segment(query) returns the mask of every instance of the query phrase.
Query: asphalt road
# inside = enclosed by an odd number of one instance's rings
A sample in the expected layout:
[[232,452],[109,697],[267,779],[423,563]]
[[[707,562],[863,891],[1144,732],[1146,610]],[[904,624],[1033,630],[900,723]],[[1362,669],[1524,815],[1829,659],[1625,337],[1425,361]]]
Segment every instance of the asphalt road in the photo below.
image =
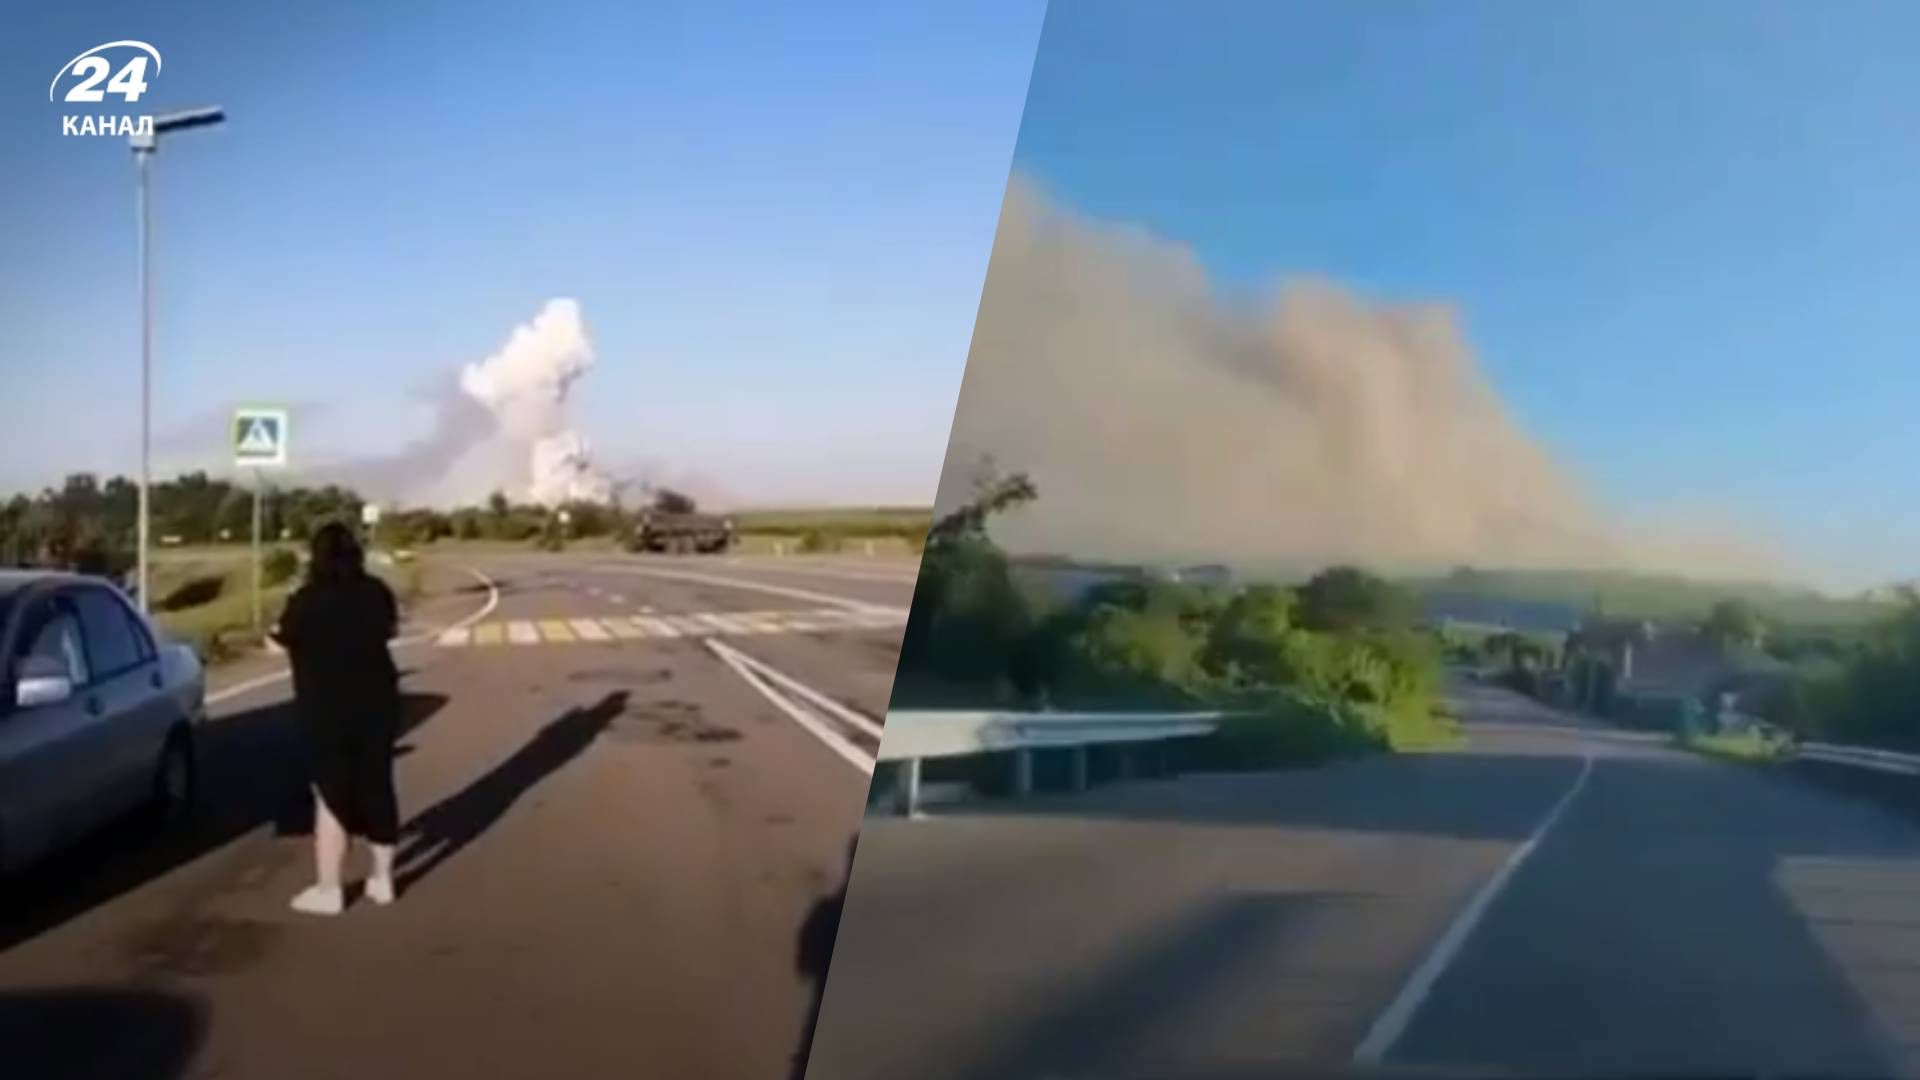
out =
[[1697,758],[1651,738],[1590,727],[1498,690],[1463,688],[1469,743],[1460,751],[1380,758],[1284,774],[1188,777],[940,811],[923,821],[871,818],[865,826],[809,1075],[818,1078],[1226,1077],[1289,1075],[1911,1075],[1920,1063],[1920,829],[1892,813],[1774,772]]
[[[334,921],[296,916],[285,902],[310,879],[309,808],[275,659],[224,673],[214,719],[202,732],[204,813],[190,834],[157,841],[122,828],[7,883],[0,901],[0,1075],[76,1077],[782,1077],[814,991],[796,969],[797,934],[811,906],[840,887],[869,776],[719,658],[695,632],[649,634],[637,620],[754,612],[753,629],[719,640],[869,717],[883,717],[901,630],[874,611],[903,611],[911,597],[911,567],[894,563],[513,554],[432,565],[401,656],[410,713],[397,770],[404,818],[399,903],[384,910],[359,902]],[[805,630],[819,611],[850,612],[839,626]]]

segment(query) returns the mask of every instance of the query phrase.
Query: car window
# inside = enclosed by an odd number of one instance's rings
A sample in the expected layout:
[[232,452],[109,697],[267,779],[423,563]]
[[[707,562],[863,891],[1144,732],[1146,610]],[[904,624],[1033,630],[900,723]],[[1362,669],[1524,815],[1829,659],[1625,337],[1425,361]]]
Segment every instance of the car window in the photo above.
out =
[[38,624],[38,629],[30,635],[19,652],[19,658],[23,663],[37,659],[57,664],[76,686],[85,686],[89,680],[86,656],[83,646],[79,621],[63,604]]
[[87,654],[93,673],[102,678],[110,677],[139,665],[144,659],[141,643],[123,605],[104,589],[87,588],[76,591],[70,595],[80,620]]

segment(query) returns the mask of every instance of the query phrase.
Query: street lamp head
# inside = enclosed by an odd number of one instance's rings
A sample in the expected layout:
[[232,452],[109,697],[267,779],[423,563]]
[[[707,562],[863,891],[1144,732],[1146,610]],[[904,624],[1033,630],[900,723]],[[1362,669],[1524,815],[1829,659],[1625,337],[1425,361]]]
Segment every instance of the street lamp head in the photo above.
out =
[[217,125],[225,120],[224,110],[217,106],[212,106],[178,111],[154,117],[153,126],[156,135],[190,128]]
[[154,116],[150,128],[130,136],[131,147],[137,153],[153,153],[157,147],[157,140],[160,135],[194,128],[212,126],[224,122],[224,109],[216,106],[176,111]]

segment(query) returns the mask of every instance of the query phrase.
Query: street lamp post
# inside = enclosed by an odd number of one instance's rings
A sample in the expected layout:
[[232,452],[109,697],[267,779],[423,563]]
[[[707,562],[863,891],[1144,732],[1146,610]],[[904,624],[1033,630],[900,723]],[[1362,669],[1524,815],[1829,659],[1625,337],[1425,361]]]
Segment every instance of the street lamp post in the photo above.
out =
[[218,124],[224,120],[224,112],[219,106],[182,111],[153,117],[150,130],[129,136],[137,167],[136,205],[138,226],[137,256],[139,264],[141,381],[141,455],[137,518],[137,598],[142,611],[151,611],[149,591],[151,403],[151,291],[149,205],[149,182],[150,160],[157,149],[159,136],[170,132]]

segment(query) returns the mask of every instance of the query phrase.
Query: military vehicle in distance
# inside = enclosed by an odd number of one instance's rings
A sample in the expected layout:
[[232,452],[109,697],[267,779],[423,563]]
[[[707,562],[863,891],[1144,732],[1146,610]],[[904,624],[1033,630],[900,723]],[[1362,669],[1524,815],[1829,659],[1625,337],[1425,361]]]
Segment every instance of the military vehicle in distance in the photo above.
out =
[[732,520],[722,516],[690,512],[669,512],[654,507],[639,511],[626,542],[629,551],[679,554],[696,553],[724,553],[734,545],[735,536]]

